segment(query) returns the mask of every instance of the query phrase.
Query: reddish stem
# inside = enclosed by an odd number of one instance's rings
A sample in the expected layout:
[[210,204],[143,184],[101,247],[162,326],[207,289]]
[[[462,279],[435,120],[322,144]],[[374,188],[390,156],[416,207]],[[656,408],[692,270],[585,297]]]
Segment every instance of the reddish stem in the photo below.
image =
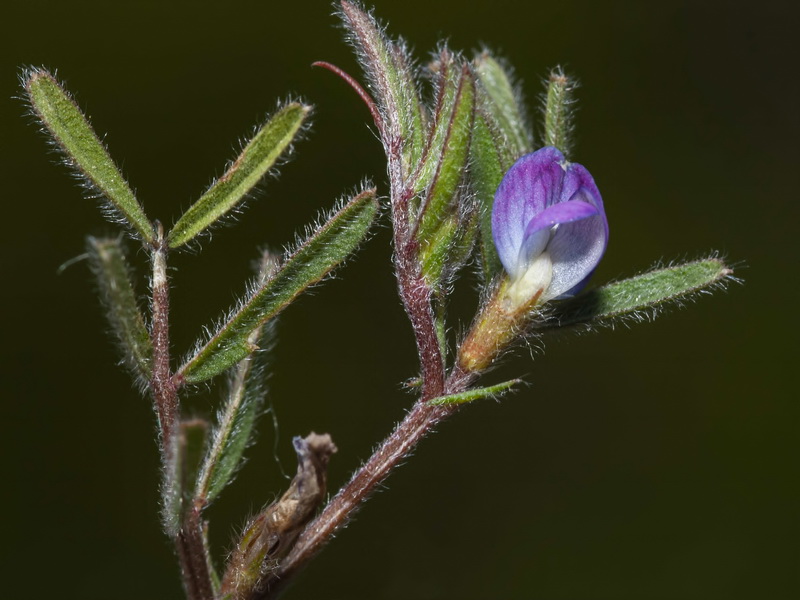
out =
[[163,243],[163,229],[157,222],[158,238],[152,254],[153,272],[151,285],[152,289],[152,314],[151,337],[153,349],[153,366],[151,382],[151,388],[155,409],[159,423],[162,459],[165,470],[174,462],[175,458],[177,429],[179,420],[179,408],[176,389],[171,377],[169,345],[169,286],[166,271],[166,253]]
[[181,567],[184,584],[189,600],[214,600],[214,594],[211,582],[208,554],[204,529],[205,525],[202,519],[200,511],[197,507],[193,506],[187,508],[181,528],[175,539],[175,543]]
[[[166,248],[161,224],[156,222],[158,238],[153,245],[152,260],[153,264],[152,287],[152,316],[151,337],[153,349],[153,369],[150,387],[159,424],[162,466],[164,480],[162,484],[167,498],[164,502],[170,502],[173,494],[180,494],[180,488],[175,480],[178,475],[180,410],[176,386],[170,369],[169,316],[169,286],[166,263]],[[214,596],[209,571],[206,546],[199,512],[190,508],[186,513],[181,528],[175,536],[174,541],[180,564],[185,588],[190,600],[213,600]]]
[[323,61],[315,61],[312,66],[324,68],[335,74],[345,81],[359,96],[368,108],[375,124],[378,128],[380,135],[384,136],[385,130],[382,116],[374,100],[364,88],[355,79],[342,69],[330,63]]

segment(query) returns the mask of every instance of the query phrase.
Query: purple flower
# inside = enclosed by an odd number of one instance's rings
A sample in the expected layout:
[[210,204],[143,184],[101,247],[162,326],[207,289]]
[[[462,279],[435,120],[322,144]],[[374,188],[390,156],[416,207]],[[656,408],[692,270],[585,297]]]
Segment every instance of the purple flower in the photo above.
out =
[[538,302],[576,293],[586,284],[607,247],[608,225],[601,197],[592,177],[582,165],[568,162],[555,147],[545,147],[519,159],[505,175],[496,192],[492,215],[493,238],[500,259],[511,279],[506,297],[516,306],[526,305],[541,292]]

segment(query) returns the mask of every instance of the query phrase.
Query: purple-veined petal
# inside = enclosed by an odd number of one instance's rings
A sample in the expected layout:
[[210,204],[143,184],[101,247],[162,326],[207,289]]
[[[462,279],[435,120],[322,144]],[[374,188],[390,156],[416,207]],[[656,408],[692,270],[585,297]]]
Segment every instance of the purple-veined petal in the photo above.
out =
[[575,163],[567,164],[562,154],[556,148],[546,147],[523,157],[509,170],[497,190],[492,216],[493,237],[501,262],[513,280],[521,277],[542,252],[547,252],[552,263],[552,279],[548,288],[542,296],[543,300],[576,293],[585,285],[605,251],[608,238],[608,225],[601,196],[591,175],[583,166]]
[[556,148],[546,147],[520,158],[508,171],[500,184],[496,193],[492,211],[492,228],[495,245],[502,264],[509,273],[514,274],[518,271],[518,260],[521,247],[524,241],[527,224],[537,215],[551,205],[560,201],[561,190],[564,179],[563,156]]

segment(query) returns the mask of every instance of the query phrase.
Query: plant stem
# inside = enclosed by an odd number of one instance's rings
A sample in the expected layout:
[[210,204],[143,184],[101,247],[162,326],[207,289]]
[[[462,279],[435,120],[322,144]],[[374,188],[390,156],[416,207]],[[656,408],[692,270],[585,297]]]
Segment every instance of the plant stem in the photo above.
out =
[[163,230],[158,223],[158,239],[152,255],[153,268],[152,283],[152,325],[151,334],[153,350],[153,365],[151,387],[161,438],[162,461],[165,467],[174,462],[174,454],[176,447],[176,432],[179,420],[179,408],[176,389],[171,377],[169,345],[169,287],[166,268],[166,254],[163,242]]
[[429,399],[444,393],[445,375],[444,358],[441,351],[432,303],[432,290],[421,274],[418,256],[419,245],[410,228],[409,202],[414,197],[414,192],[403,171],[400,150],[402,143],[399,139],[388,139],[385,144],[387,155],[390,179],[393,232],[393,240],[395,251],[394,260],[399,294],[412,325],[417,347],[423,384],[422,399]]
[[[166,245],[160,223],[156,223],[157,238],[152,248],[152,318],[151,335],[153,350],[153,367],[150,385],[159,426],[161,455],[163,474],[162,488],[165,515],[172,511],[171,504],[180,502],[181,489],[178,484],[180,455],[179,449],[180,405],[170,366],[169,315],[169,285],[166,260]],[[190,507],[184,514],[184,519],[174,536],[174,540],[186,591],[189,600],[213,600],[214,596],[208,566],[207,550],[202,529],[203,525],[199,512]]]
[[410,267],[398,265],[398,279],[401,298],[412,325],[418,350],[423,387],[423,398],[429,399],[443,394],[445,374],[442,354],[434,315],[431,303],[431,291],[424,279],[417,274],[409,274]]
[[185,587],[189,600],[214,600],[214,593],[211,581],[208,551],[200,509],[196,506],[189,506],[185,512],[185,516],[180,530],[175,538],[175,543]]

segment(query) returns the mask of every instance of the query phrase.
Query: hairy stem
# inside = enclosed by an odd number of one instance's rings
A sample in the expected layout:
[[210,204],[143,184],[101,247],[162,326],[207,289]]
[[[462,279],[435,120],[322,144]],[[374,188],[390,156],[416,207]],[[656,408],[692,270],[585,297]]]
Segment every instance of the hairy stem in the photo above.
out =
[[175,539],[175,545],[181,566],[182,575],[189,600],[214,600],[214,594],[210,575],[208,550],[204,530],[204,525],[199,507],[191,506],[187,510],[180,530]]
[[418,256],[419,247],[409,228],[410,219],[409,203],[415,192],[407,180],[402,167],[400,150],[402,143],[399,139],[389,140],[385,143],[388,160],[390,178],[393,233],[395,252],[394,260],[400,296],[412,325],[418,352],[423,386],[423,398],[428,399],[441,395],[444,391],[445,379],[445,366],[439,342],[435,317],[432,304],[432,291],[420,272]]
[[[179,444],[180,410],[177,392],[170,367],[169,318],[169,286],[166,261],[166,244],[163,238],[163,228],[157,223],[157,239],[152,248],[152,316],[151,335],[153,351],[153,367],[150,385],[159,426],[163,479],[162,483],[165,523],[168,531],[174,531],[170,516],[174,511],[174,505],[180,503],[179,468]],[[185,517],[178,530],[174,534],[174,541],[181,568],[184,584],[189,600],[213,600],[214,596],[208,566],[207,554],[199,512],[191,509],[185,512]]]
[[398,279],[402,301],[413,327],[420,360],[420,364],[423,387],[423,397],[428,399],[444,394],[444,364],[433,309],[431,303],[431,292],[430,288],[421,276],[415,273],[409,274],[410,267],[398,268]]
[[151,389],[161,437],[162,459],[165,467],[174,462],[175,444],[177,428],[179,421],[179,408],[176,389],[171,377],[169,343],[169,287],[166,268],[166,254],[162,240],[163,232],[159,224],[159,238],[152,254],[153,269],[152,282],[152,317],[151,334],[153,350],[153,366],[151,384]]

